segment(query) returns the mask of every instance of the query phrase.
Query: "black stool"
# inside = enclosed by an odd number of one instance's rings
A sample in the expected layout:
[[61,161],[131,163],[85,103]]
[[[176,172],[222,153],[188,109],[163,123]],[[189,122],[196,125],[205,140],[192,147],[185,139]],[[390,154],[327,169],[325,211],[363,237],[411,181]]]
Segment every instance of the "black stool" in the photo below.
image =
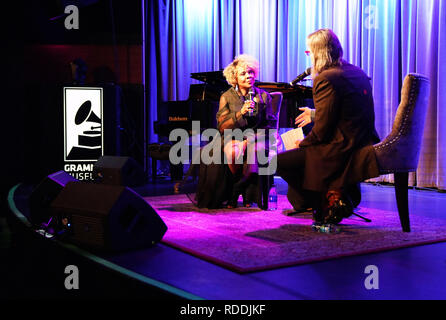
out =
[[[148,155],[152,160],[152,181],[156,181],[157,173],[157,160],[169,160],[169,154],[170,149],[173,145],[167,144],[153,143],[148,145]],[[169,161],[170,169],[170,175],[172,180],[175,181],[181,180],[183,176],[183,164],[174,165]]]

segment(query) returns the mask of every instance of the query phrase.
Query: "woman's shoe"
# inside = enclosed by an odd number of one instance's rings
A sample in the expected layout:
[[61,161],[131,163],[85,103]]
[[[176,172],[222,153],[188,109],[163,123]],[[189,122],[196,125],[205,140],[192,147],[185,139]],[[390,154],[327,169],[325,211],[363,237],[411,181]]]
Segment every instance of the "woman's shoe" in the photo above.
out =
[[[226,206],[231,209],[235,208],[238,206],[238,199],[241,194],[245,195],[245,192],[247,188],[251,182],[253,180],[254,176],[253,174],[250,175],[241,177],[239,181],[234,184],[231,198]],[[251,202],[247,201],[246,197],[244,197],[244,207],[247,203]]]
[[243,203],[244,207],[248,208],[252,207],[255,202],[257,202],[257,199],[258,185],[256,182],[257,174],[254,175],[256,176],[251,177],[249,182],[242,195],[243,197]]
[[[240,190],[240,186],[236,186],[239,184],[237,183],[233,188],[233,192],[231,197],[227,204],[227,208],[229,209],[233,209],[238,207],[238,200],[240,195],[242,194],[243,190]],[[244,204],[245,206],[245,201]]]
[[229,200],[226,206],[226,208],[230,209],[234,209],[238,207],[238,197],[237,200],[234,201],[233,199]]
[[252,202],[245,202],[243,203],[244,207],[249,208],[250,208],[254,205],[253,204]]

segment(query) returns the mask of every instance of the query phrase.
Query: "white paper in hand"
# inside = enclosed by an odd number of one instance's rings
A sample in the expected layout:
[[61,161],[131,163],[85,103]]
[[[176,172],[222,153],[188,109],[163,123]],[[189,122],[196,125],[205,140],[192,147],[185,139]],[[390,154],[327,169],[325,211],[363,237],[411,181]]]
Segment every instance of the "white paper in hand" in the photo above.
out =
[[296,147],[296,141],[299,140],[303,140],[304,138],[302,128],[297,128],[290,130],[280,135],[285,148],[287,150],[295,149]]

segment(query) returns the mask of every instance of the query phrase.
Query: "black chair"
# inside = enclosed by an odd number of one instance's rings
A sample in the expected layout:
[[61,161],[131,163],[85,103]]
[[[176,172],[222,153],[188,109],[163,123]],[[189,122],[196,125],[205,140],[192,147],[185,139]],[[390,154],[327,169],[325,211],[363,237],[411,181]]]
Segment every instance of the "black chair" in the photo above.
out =
[[[157,178],[157,160],[169,160],[169,155],[170,149],[172,146],[171,144],[163,143],[164,144],[156,143],[152,143],[148,145],[148,155],[152,160],[152,181],[155,182]],[[170,175],[172,180],[175,181],[181,180],[183,175],[183,164],[174,165],[169,161]]]
[[408,173],[413,172],[417,169],[428,102],[429,94],[429,79],[422,75],[411,73],[405,77],[401,93],[401,101],[398,107],[391,132],[386,138],[374,146],[376,156],[380,172],[380,174],[385,174],[394,173],[395,193],[399,216],[403,232],[410,232],[410,226],[408,202]]
[[[257,181],[247,187],[246,194],[249,202],[255,199],[259,207],[263,209],[268,209],[268,198],[269,192],[274,181],[274,175],[258,175]],[[271,92],[270,94],[272,99],[271,104],[272,109],[269,113],[268,123],[270,128],[278,130],[279,126],[279,120],[281,107],[283,99],[283,94],[280,92]],[[269,158],[271,159],[273,155],[270,150]],[[268,164],[264,166],[265,168]],[[261,167],[259,164],[259,168]]]
[[270,94],[272,98],[272,114],[274,118],[268,120],[272,121],[271,125],[277,129],[278,129],[279,123],[279,119],[282,101],[283,99],[283,94],[280,92],[271,92]]

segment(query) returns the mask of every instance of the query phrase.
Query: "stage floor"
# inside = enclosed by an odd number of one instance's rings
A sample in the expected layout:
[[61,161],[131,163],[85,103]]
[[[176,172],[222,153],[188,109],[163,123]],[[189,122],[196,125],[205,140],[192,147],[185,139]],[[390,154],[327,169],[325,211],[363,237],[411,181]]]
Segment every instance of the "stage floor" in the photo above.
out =
[[[107,257],[109,261],[126,269],[200,298],[215,300],[277,300],[322,299],[446,299],[446,292],[443,277],[446,270],[446,262],[444,254],[446,250],[446,243],[438,243],[377,253],[354,256],[246,274],[239,274],[160,243],[152,248],[114,255]],[[421,215],[446,221],[446,194],[434,191],[416,190],[409,190],[409,205],[411,215]],[[362,184],[362,206],[397,212],[393,186],[380,186],[369,184]],[[143,196],[165,195],[173,194],[173,183],[169,181],[159,181],[156,185],[152,183],[136,190]],[[375,265],[379,270],[378,289],[366,289],[369,274],[365,272],[366,266]],[[286,184],[280,179],[276,179],[279,194],[286,194]],[[185,189],[189,191],[194,187],[190,185]]]

